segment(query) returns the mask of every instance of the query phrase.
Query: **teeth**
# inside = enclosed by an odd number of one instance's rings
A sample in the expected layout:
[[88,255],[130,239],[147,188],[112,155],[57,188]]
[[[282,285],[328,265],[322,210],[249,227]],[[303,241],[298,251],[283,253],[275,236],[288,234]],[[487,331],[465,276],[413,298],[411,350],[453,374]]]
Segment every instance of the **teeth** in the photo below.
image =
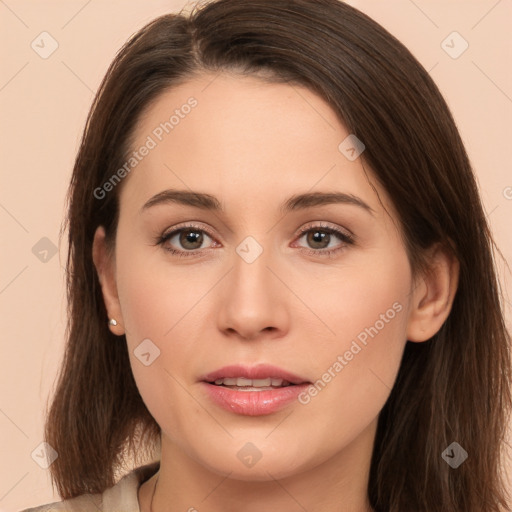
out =
[[268,378],[264,379],[249,379],[241,377],[237,378],[224,378],[215,380],[216,385],[244,387],[282,387],[286,386],[290,384],[288,381],[281,379]]

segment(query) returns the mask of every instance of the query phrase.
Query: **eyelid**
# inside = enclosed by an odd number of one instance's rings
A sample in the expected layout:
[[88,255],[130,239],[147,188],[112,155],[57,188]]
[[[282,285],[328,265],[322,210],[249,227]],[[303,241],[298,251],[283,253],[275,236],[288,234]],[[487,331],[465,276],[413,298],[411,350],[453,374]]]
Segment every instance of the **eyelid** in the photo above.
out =
[[195,224],[193,220],[192,222],[185,222],[172,227],[171,229],[164,231],[160,238],[166,238],[170,235],[180,231],[188,228],[192,229],[196,229],[200,231],[204,231],[210,238],[214,239],[215,237],[210,229],[201,224]]
[[[348,238],[355,239],[355,235],[348,229],[320,221],[311,221],[311,222],[301,227],[298,231],[295,236],[299,236],[312,229],[324,229],[342,233]],[[164,231],[160,238],[165,238],[178,231],[189,228],[196,229],[203,231],[214,240],[215,236],[210,229],[201,224],[195,224],[193,220],[190,222],[185,222],[172,227],[169,231]]]
[[343,235],[352,240],[355,240],[355,235],[349,230],[340,226],[330,224],[325,222],[319,221],[312,221],[299,229],[298,236],[313,229],[324,229],[328,231],[332,231],[336,233],[339,233]]

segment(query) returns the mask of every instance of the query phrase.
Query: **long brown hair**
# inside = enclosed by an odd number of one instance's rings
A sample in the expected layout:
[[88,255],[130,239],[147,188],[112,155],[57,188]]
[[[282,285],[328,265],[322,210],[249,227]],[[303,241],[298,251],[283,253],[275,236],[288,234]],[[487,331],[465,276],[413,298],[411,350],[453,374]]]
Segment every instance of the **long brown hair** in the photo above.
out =
[[[117,471],[123,470],[130,454],[150,453],[159,442],[160,428],[143,404],[131,371],[126,344],[109,332],[104,303],[92,259],[93,236],[97,226],[104,225],[110,240],[114,240],[118,216],[118,187],[99,200],[95,192],[122,166],[141,112],[162,92],[204,71],[260,74],[269,80],[304,85],[326,100],[348,129],[367,146],[361,158],[391,197],[398,214],[413,272],[423,268],[422,255],[435,243],[442,243],[460,262],[459,285],[450,315],[438,333],[425,343],[407,342],[397,379],[379,418],[368,487],[369,502],[378,512],[473,512],[509,510],[502,469],[503,444],[512,403],[511,384],[510,336],[504,323],[502,297],[493,261],[496,249],[484,213],[468,157],[448,107],[428,73],[398,40],[361,12],[337,0],[221,0],[208,3],[188,14],[170,14],[157,18],[134,35],[117,54],[100,87],[89,114],[73,171],[68,198],[69,203],[68,230],[67,289],[70,313],[64,359],[45,427],[45,439],[60,454],[49,470],[63,500],[85,493],[100,493],[115,483]],[[455,440],[470,456],[455,470],[440,455]]]

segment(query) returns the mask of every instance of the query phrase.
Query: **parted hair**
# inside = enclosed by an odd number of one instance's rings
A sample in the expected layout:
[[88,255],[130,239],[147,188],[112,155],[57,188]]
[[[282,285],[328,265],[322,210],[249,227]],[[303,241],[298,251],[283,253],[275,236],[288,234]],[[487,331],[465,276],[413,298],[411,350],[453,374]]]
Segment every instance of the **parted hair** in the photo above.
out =
[[[68,214],[61,228],[61,238],[67,230],[68,254],[66,265],[68,312],[65,352],[46,415],[45,439],[59,454],[50,468],[53,483],[63,500],[85,493],[98,493],[113,485],[132,457],[152,453],[159,444],[160,428],[143,403],[132,374],[126,344],[109,331],[106,311],[92,257],[92,246],[95,229],[102,224],[112,244],[119,216],[119,186],[100,200],[93,193],[122,166],[138,121],[148,105],[166,91],[202,73],[225,72],[259,76],[271,82],[304,85],[327,101],[344,126],[366,145],[360,160],[387,192],[397,212],[404,243],[414,273],[424,270],[426,249],[441,243],[460,263],[459,283],[450,314],[440,330],[425,343],[407,342],[394,386],[379,416],[368,487],[369,502],[377,512],[491,512],[510,509],[503,474],[504,443],[512,403],[510,341],[504,319],[504,301],[494,261],[498,252],[486,219],[472,167],[450,111],[431,77],[405,46],[380,25],[356,9],[337,0],[216,0],[197,6],[190,11],[158,17],[132,36],[115,56],[95,96],[76,157],[67,198]],[[467,450],[468,458],[455,470],[440,455],[454,441]]]

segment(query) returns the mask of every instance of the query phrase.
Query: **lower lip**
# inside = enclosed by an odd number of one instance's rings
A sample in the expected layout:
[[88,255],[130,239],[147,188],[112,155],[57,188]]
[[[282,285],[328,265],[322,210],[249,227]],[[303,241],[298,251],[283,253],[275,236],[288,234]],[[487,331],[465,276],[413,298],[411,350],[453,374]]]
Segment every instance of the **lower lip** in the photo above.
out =
[[302,384],[292,385],[272,390],[254,391],[240,391],[202,381],[202,385],[212,401],[221,407],[231,412],[238,414],[252,416],[264,415],[273,413],[283,408],[298,399],[298,395],[305,390],[310,384],[306,383]]

